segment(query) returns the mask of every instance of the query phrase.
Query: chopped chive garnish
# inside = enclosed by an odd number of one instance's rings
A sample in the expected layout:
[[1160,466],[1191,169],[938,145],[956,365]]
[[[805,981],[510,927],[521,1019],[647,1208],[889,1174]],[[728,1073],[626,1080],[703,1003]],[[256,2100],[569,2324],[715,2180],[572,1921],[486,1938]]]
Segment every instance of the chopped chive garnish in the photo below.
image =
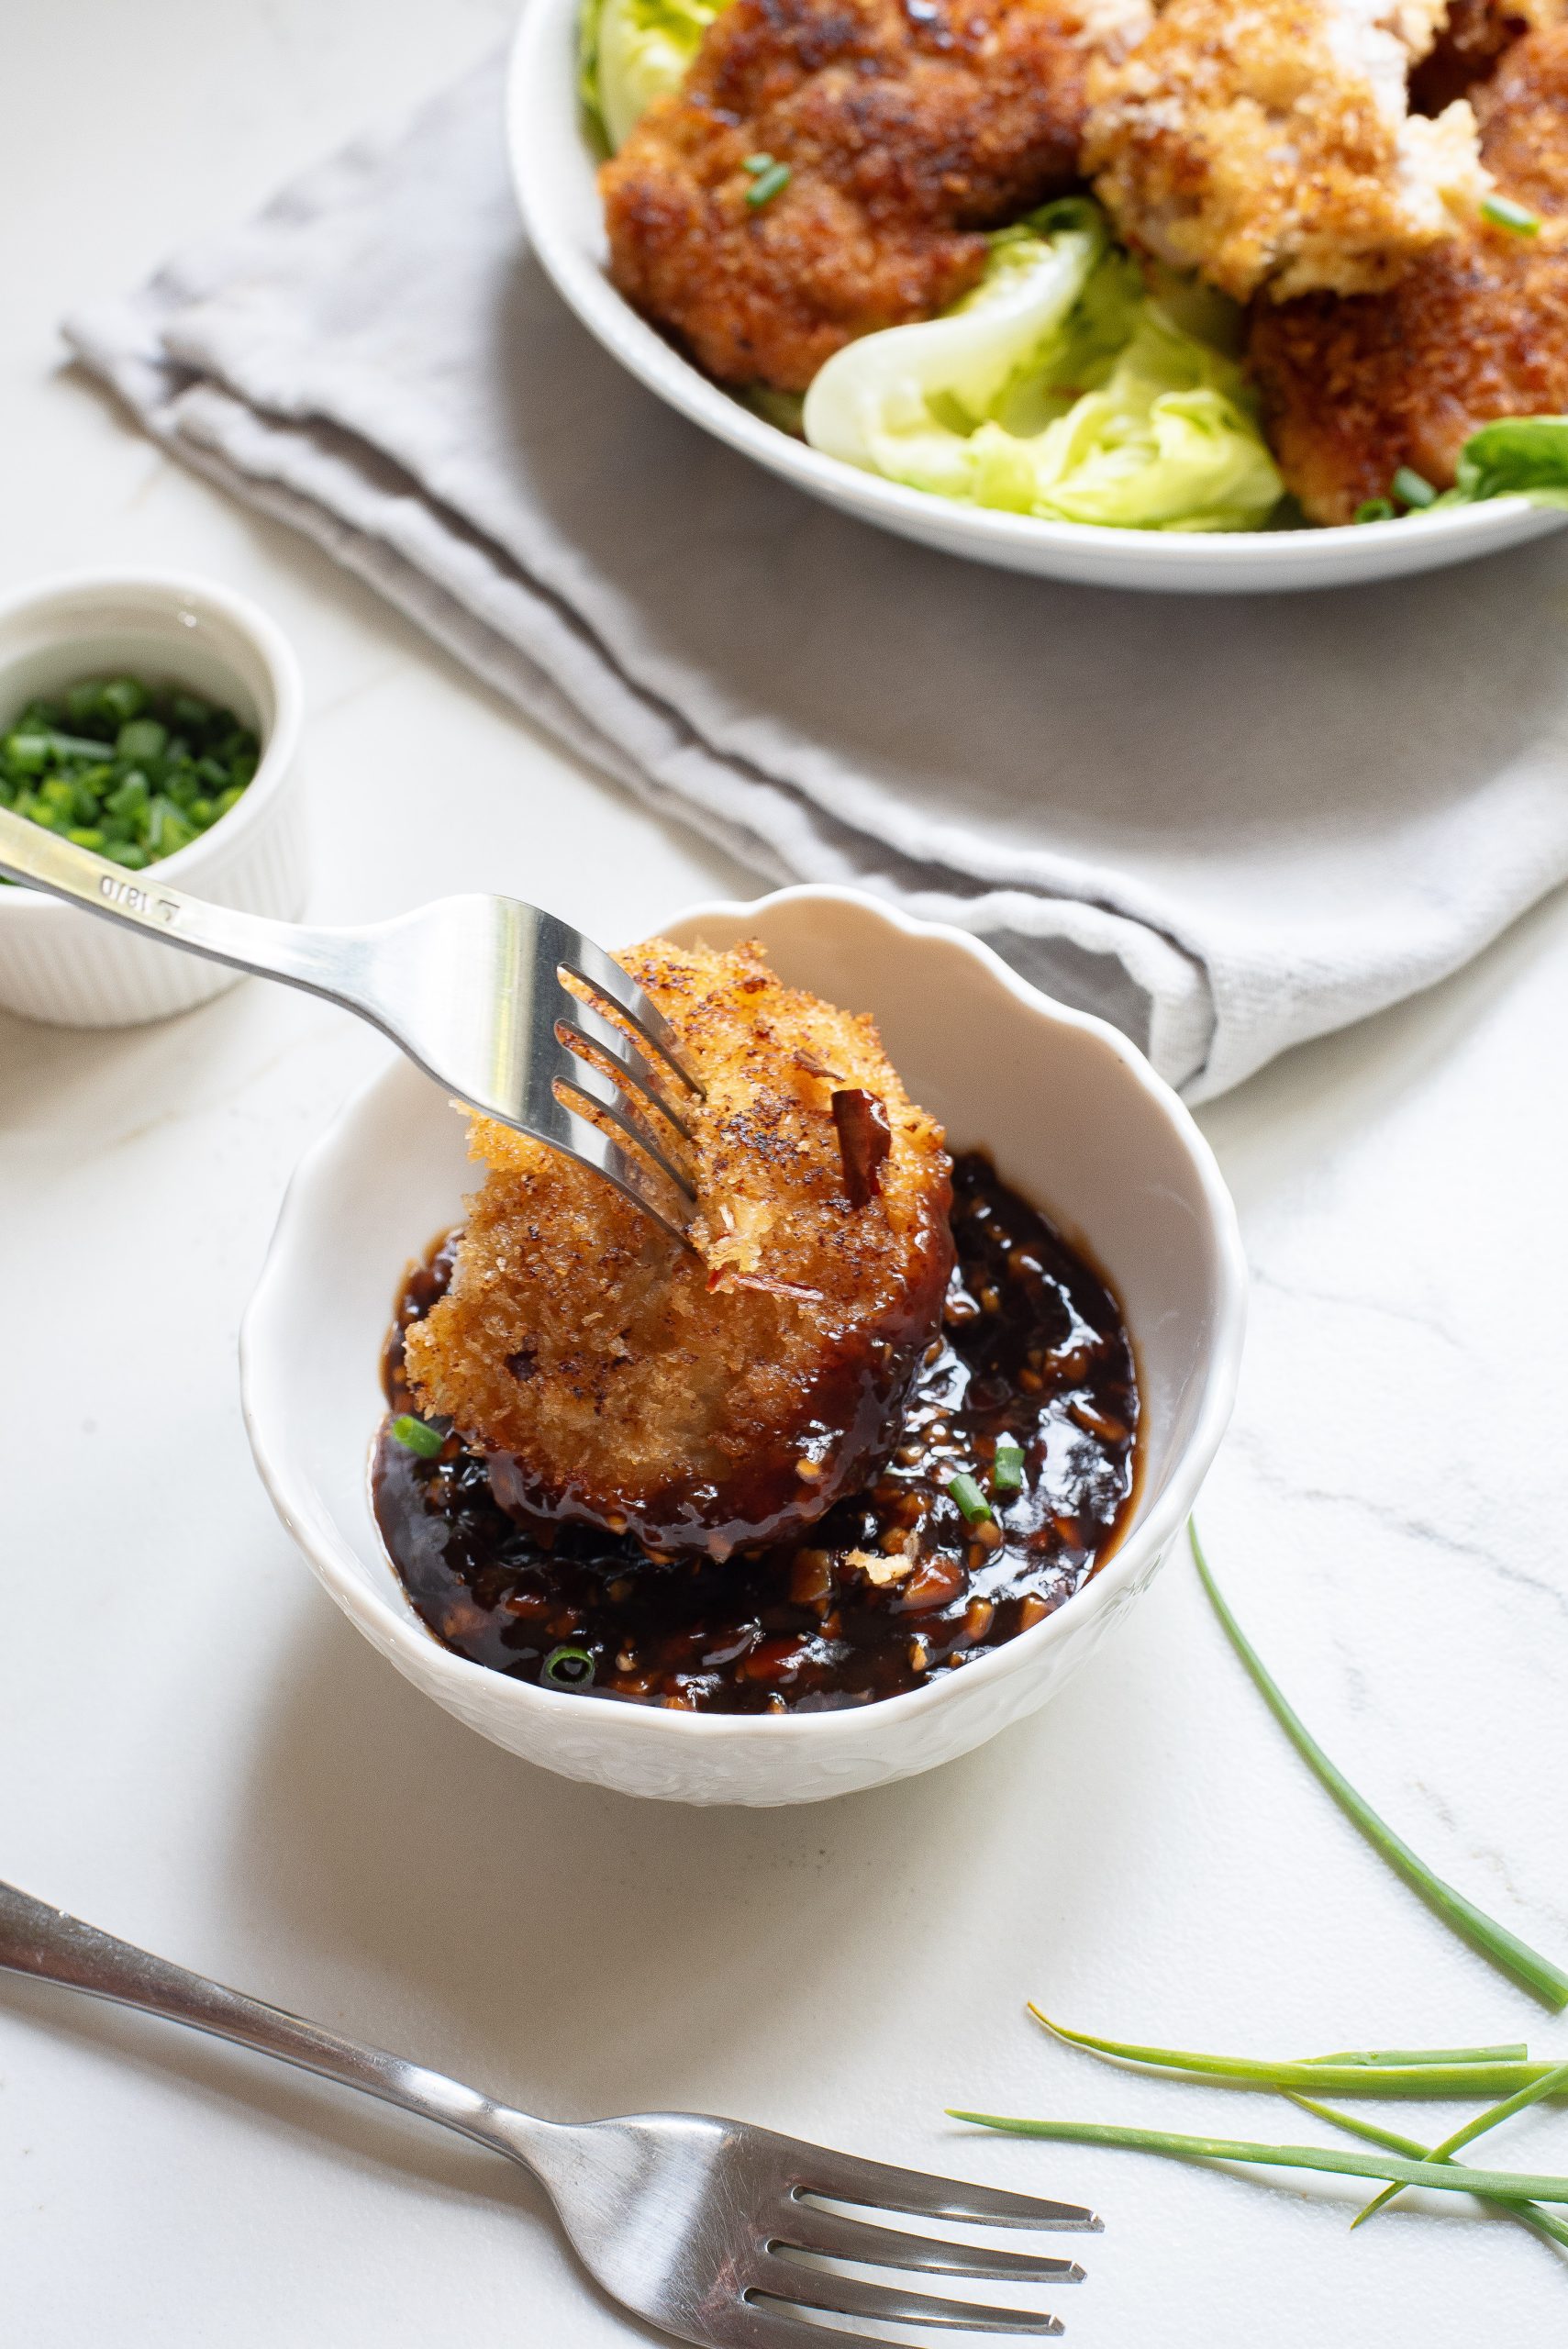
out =
[[996,1495],[1014,1494],[1022,1490],[1025,1456],[1022,1446],[1013,1435],[1005,1433],[997,1437],[995,1448],[992,1480],[993,1490]]
[[1391,484],[1391,495],[1414,510],[1423,508],[1435,503],[1437,493],[1432,484],[1412,468],[1402,465],[1395,473]]
[[595,1668],[594,1657],[589,1651],[578,1646],[562,1645],[552,1650],[545,1658],[540,1668],[541,1680],[550,1686],[564,1690],[580,1690],[591,1685],[595,1676]]
[[397,1442],[419,1457],[428,1460],[436,1458],[444,1447],[443,1434],[412,1415],[403,1414],[393,1419],[390,1431]]
[[[1448,2161],[1455,2152],[1532,2104],[1568,2087],[1568,2062],[1554,2066],[1546,2076],[1485,2110],[1436,2145],[1424,2157],[1435,2163]],[[1351,2221],[1353,2230],[1397,2196],[1397,2186],[1387,2185]]]
[[1473,2169],[1456,2164],[1403,2159],[1391,2154],[1365,2157],[1318,2145],[1275,2144],[1162,2132],[1118,2125],[1004,2117],[951,2109],[947,2117],[999,2132],[1061,2142],[1105,2145],[1162,2154],[1184,2159],[1232,2161],[1358,2176],[1473,2194],[1514,2204],[1529,2201],[1568,2202],[1568,2177],[1558,2175]]
[[[1303,2096],[1288,2094],[1288,2101],[1353,2135],[1414,2160],[1432,2158],[1419,2143],[1357,2116]],[[1568,2247],[1568,2223],[1531,2204],[1501,2203],[1494,2206],[1548,2238]]]
[[1363,501],[1356,509],[1352,518],[1356,526],[1396,518],[1396,507],[1387,497],[1377,497]]
[[973,1475],[965,1471],[951,1478],[945,1488],[969,1523],[977,1524],[990,1519],[993,1513],[985,1494]]
[[759,151],[743,159],[742,169],[748,173],[753,175],[761,174],[773,167],[775,159],[767,151]]
[[1243,1633],[1211,1576],[1194,1520],[1188,1520],[1188,1539],[1199,1576],[1227,1635],[1253,1682],[1300,1754],[1346,1815],[1383,1858],[1450,1926],[1551,2008],[1568,2006],[1568,1974],[1489,1916],[1440,1877],[1385,1823],[1332,1763],[1285,1699]]
[[1439,2050],[1401,2062],[1351,2059],[1294,2061],[1233,2057],[1111,2040],[1068,2029],[1031,2005],[1029,2011],[1054,2036],[1070,2044],[1124,2064],[1201,2076],[1212,2082],[1266,2088],[1338,2093],[1356,2097],[1441,2097],[1507,2095],[1535,2084],[1556,2067],[1546,2063],[1518,2060],[1443,2060]]
[[1484,198],[1479,208],[1483,217],[1495,225],[1519,235],[1535,236],[1540,228],[1540,217],[1525,206],[1494,192]]
[[788,184],[792,175],[791,166],[783,162],[772,161],[753,181],[751,186],[746,191],[745,201],[751,208],[760,208],[782,192]]

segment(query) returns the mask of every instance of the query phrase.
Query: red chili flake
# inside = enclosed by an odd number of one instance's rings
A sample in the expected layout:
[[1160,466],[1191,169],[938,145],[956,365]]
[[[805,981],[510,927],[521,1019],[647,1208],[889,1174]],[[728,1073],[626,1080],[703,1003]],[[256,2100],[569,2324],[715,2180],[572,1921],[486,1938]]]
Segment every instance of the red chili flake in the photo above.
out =
[[862,1208],[881,1190],[880,1170],[891,1149],[891,1129],[885,1108],[879,1098],[860,1087],[835,1089],[830,1099],[843,1162],[846,1188],[852,1210]]

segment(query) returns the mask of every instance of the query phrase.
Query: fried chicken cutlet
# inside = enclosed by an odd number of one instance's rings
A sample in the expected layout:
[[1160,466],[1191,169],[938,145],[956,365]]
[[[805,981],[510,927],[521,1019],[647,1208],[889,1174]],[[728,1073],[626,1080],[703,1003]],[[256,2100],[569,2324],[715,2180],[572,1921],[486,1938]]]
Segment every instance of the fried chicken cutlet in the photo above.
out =
[[1491,74],[1509,47],[1529,29],[1548,29],[1568,15],[1568,0],[1449,0],[1447,14],[1430,50],[1410,72],[1409,97],[1412,111],[1435,116],[1456,98],[1469,95]]
[[1279,300],[1319,288],[1343,294],[1375,290],[1394,282],[1415,257],[1452,236],[1486,192],[1471,108],[1460,98],[1433,119],[1407,113],[1407,79],[1411,61],[1427,53],[1445,13],[1445,0],[1167,0],[1148,37],[1125,59],[1093,68],[1083,163],[1127,241],[1177,269],[1193,270],[1240,302],[1263,290]]
[[[732,0],[709,28],[682,91],[654,104],[600,176],[615,284],[640,311],[678,335],[704,370],[721,382],[803,392],[824,362],[855,336],[936,314],[978,282],[987,254],[983,230],[1009,222],[1077,182],[1087,61],[1096,46],[1135,40],[1149,22],[1147,0]],[[761,204],[745,160],[763,155],[789,168],[787,184]]]
[[470,1147],[489,1173],[469,1207],[449,1295],[407,1332],[407,1371],[423,1401],[490,1463],[491,1486],[503,1505],[524,1518],[571,1519],[632,1532],[658,1551],[706,1549],[721,1559],[740,1543],[780,1538],[864,1486],[891,1445],[909,1386],[940,1321],[951,1263],[951,1167],[939,1125],[912,1103],[883,1052],[874,1026],[781,983],[755,946],[680,949],[658,939],[618,958],[670,1021],[683,1062],[706,1088],[692,1120],[699,1199],[689,1255],[592,1171],[504,1127],[475,1119]]
[[1451,484],[1461,450],[1473,429],[1493,418],[1568,410],[1568,27],[1521,39],[1475,95],[1484,156],[1502,193],[1542,216],[1539,234],[1526,237],[1482,223],[1459,241],[1425,258],[1386,295],[1339,301],[1318,296],[1279,306],[1259,304],[1250,320],[1248,360],[1263,396],[1268,436],[1284,476],[1311,520],[1350,522],[1363,501],[1387,495],[1395,471],[1407,464],[1440,488]]

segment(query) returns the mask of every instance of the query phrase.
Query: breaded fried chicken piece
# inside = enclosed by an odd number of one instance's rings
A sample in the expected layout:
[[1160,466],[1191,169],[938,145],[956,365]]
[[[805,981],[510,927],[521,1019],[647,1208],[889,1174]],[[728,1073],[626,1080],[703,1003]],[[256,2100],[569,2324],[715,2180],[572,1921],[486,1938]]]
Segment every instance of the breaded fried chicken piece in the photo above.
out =
[[1318,288],[1342,293],[1375,290],[1394,282],[1414,257],[1451,237],[1486,191],[1470,108],[1459,100],[1433,120],[1407,114],[1408,64],[1429,48],[1445,0],[1168,0],[1149,36],[1122,61],[1095,67],[1083,162],[1126,239],[1174,267],[1194,270],[1240,301],[1263,289],[1279,300]]
[[1472,94],[1476,84],[1489,77],[1508,48],[1529,29],[1548,29],[1568,17],[1568,0],[1449,0],[1447,14],[1430,50],[1415,67],[1408,81],[1411,111],[1435,116],[1456,98]]
[[[1149,21],[1147,0],[733,0],[711,26],[681,92],[654,105],[601,174],[613,282],[643,312],[678,335],[707,373],[724,382],[803,392],[824,362],[854,336],[935,314],[978,281],[987,250],[981,231],[1017,217],[1076,181],[1087,60],[1095,43],[1135,39]],[[788,166],[788,184],[761,205],[747,202],[761,182],[742,163],[762,154]]]
[[618,958],[671,1022],[684,1063],[707,1089],[693,1119],[699,1201],[690,1256],[593,1172],[503,1127],[476,1119],[470,1148],[490,1171],[469,1208],[449,1296],[407,1333],[407,1370],[428,1409],[449,1416],[472,1449],[491,1455],[492,1489],[511,1510],[629,1530],[657,1550],[704,1548],[716,1554],[803,1526],[868,1481],[892,1441],[910,1381],[939,1323],[951,1261],[951,1168],[940,1127],[909,1100],[868,1019],[856,1019],[779,981],[752,943],[717,952],[654,941]]
[[1260,303],[1250,321],[1248,359],[1262,393],[1269,440],[1286,482],[1312,520],[1346,523],[1364,500],[1387,495],[1395,471],[1407,464],[1438,487],[1451,486],[1462,445],[1479,425],[1502,417],[1568,411],[1568,27],[1522,39],[1476,95],[1483,155],[1504,194],[1543,216],[1538,236],[1521,236],[1485,224],[1420,262],[1385,296],[1339,301],[1318,296],[1278,307]]

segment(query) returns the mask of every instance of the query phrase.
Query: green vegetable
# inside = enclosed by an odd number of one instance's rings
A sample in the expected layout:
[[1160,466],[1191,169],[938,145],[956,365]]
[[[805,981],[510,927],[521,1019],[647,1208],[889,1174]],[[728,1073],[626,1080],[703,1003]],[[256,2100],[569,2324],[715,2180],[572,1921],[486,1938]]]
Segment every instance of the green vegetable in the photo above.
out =
[[[1418,2160],[1432,2158],[1420,2143],[1373,2122],[1303,2096],[1290,2094],[1287,2100],[1351,2134],[1382,2145],[1407,2158]],[[1549,2239],[1568,2246],[1568,2223],[1528,2203],[1518,2204],[1504,2202],[1495,2206]]]
[[1188,1520],[1189,1542],[1199,1576],[1233,1648],[1288,1737],[1351,1822],[1387,1863],[1450,1926],[1551,2008],[1568,2005],[1568,1974],[1490,1917],[1438,1876],[1382,1820],[1332,1763],[1289,1705],[1242,1632],[1215,1583],[1203,1553],[1195,1520]]
[[969,1523],[977,1524],[990,1519],[993,1513],[985,1494],[972,1474],[963,1472],[951,1478],[945,1488]]
[[1539,216],[1525,206],[1494,192],[1483,197],[1479,208],[1482,216],[1493,224],[1520,235],[1534,236],[1539,233],[1540,223]]
[[404,1413],[392,1420],[390,1432],[398,1443],[422,1459],[430,1460],[436,1458],[443,1449],[445,1439],[441,1433],[418,1418]]
[[[1568,2062],[1555,2066],[1543,2076],[1478,2115],[1427,2153],[1423,2157],[1435,2163],[1449,2160],[1452,2154],[1530,2105],[1568,2087]],[[1398,2187],[1387,2186],[1362,2209],[1351,2222],[1353,2230],[1396,2197]]]
[[579,87],[585,106],[601,126],[607,147],[613,153],[621,146],[649,106],[679,87],[724,0],[585,0],[579,28]]
[[1361,2058],[1296,2061],[1230,2057],[1101,2038],[1062,2027],[1031,2004],[1029,2011],[1055,2038],[1119,2062],[1203,2076],[1210,2081],[1285,2090],[1314,2090],[1354,2096],[1441,2097],[1508,2095],[1546,2076],[1554,2066],[1514,2059],[1496,2060],[1484,2051],[1452,2051],[1461,2060],[1446,2061],[1442,2051],[1418,2052],[1406,2062]]
[[1393,497],[1412,509],[1429,507],[1436,500],[1438,494],[1430,483],[1410,467],[1401,466],[1394,474],[1390,488]]
[[1350,2051],[1308,2059],[1319,2064],[1347,2065],[1377,2067],[1486,2063],[1524,2063],[1528,2058],[1528,2046],[1521,2042],[1465,2048],[1424,2050]]
[[754,178],[752,185],[746,191],[745,201],[751,208],[760,208],[783,191],[792,177],[791,167],[785,163],[774,161]]
[[995,235],[982,284],[941,318],[873,333],[844,347],[818,373],[806,395],[805,431],[813,447],[892,480],[961,502],[1051,518],[1146,529],[1235,529],[1261,527],[1280,499],[1282,484],[1261,432],[1253,398],[1234,359],[1213,338],[1215,309],[1177,317],[1177,295],[1151,295],[1136,263],[1112,242],[1104,213],[1088,198],[1067,198]]
[[595,1666],[592,1653],[581,1647],[563,1645],[554,1648],[545,1658],[540,1668],[540,1679],[550,1686],[565,1690],[580,1690],[591,1685],[595,1677]]
[[1401,2158],[1390,2154],[1376,2159],[1315,2145],[1276,2144],[1160,2132],[1125,2126],[1002,2117],[950,2109],[948,2117],[999,2132],[1069,2143],[1095,2143],[1162,2154],[1184,2159],[1233,2161],[1352,2176],[1479,2195],[1514,2204],[1526,2201],[1568,2202],[1568,2177],[1554,2175],[1480,2170],[1441,2162]]
[[30,703],[0,742],[0,806],[132,871],[183,849],[236,806],[255,773],[260,749],[257,738],[233,715],[180,689],[152,687],[132,677],[83,679],[55,700],[42,696]]
[[742,168],[748,174],[759,174],[773,167],[774,158],[763,150],[743,158]]
[[1363,501],[1357,508],[1352,518],[1354,524],[1359,525],[1396,518],[1396,510],[1391,500],[1385,496]]
[[992,1479],[993,1492],[999,1496],[1017,1493],[1022,1489],[1025,1458],[1023,1447],[1012,1434],[1005,1433],[996,1438],[994,1454]]
[[1473,503],[1501,495],[1522,495],[1543,507],[1568,507],[1568,416],[1538,416],[1504,419],[1480,428],[1466,442],[1459,459],[1454,488],[1437,502],[1443,507]]

